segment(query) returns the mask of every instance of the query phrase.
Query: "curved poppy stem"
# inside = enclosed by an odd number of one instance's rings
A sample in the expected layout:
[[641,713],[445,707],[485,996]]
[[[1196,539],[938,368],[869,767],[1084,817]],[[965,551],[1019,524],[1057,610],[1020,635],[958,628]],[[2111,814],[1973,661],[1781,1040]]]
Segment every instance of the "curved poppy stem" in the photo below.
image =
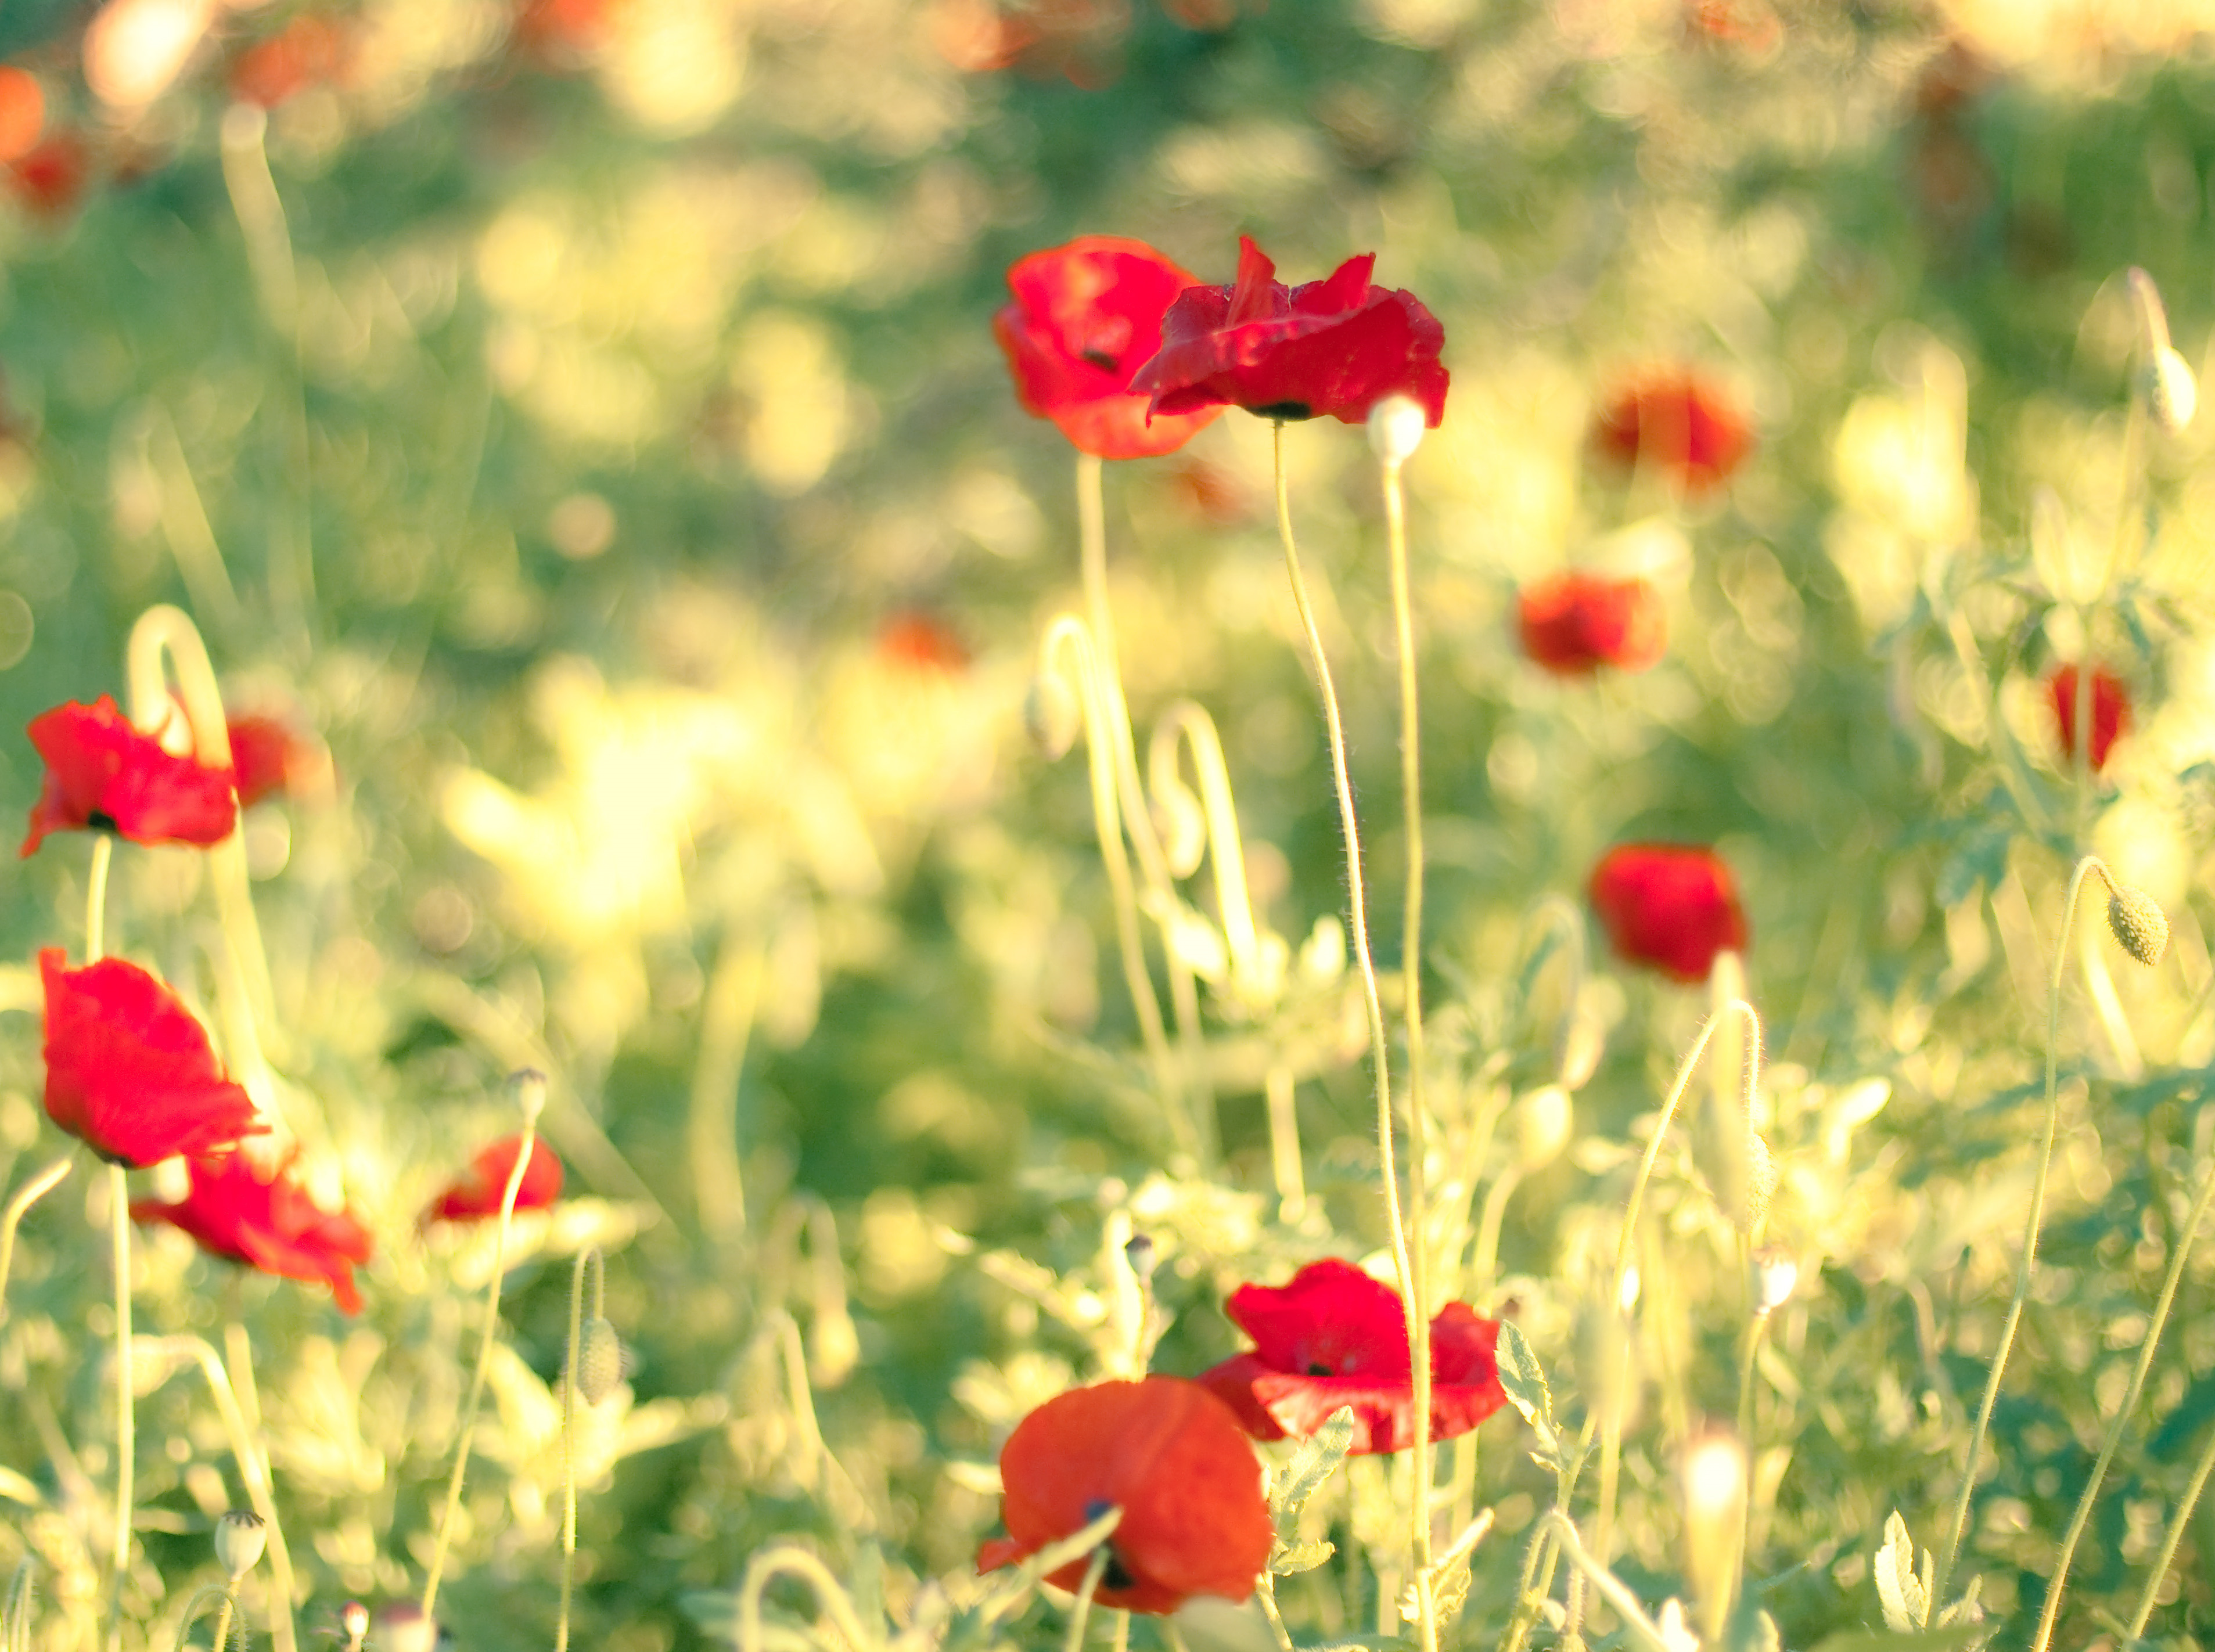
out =
[[5,1321],[5,1294],[18,1227],[29,1208],[69,1174],[76,1160],[72,1155],[58,1159],[34,1176],[9,1202],[3,1212],[0,1212],[0,1324]]
[[2030,1652],[2046,1652],[2056,1622],[2075,1550],[2089,1518],[2101,1485],[2118,1447],[2123,1429],[2141,1394],[2186,1265],[2211,1202],[2215,1202],[2215,1160],[2210,1160],[2183,1229],[2174,1245],[2174,1253],[2126,1392],[2113,1417],[2090,1476],[2084,1487],[2050,1575],[2044,1607]]
[[1259,939],[1231,783],[1218,732],[1211,714],[1194,701],[1179,700],[1163,711],[1149,739],[1148,773],[1154,792],[1163,793],[1177,778],[1179,743],[1191,751],[1207,835],[1218,912],[1233,982],[1239,989],[1257,993],[1262,987]]
[[433,1619],[436,1599],[463,1491],[464,1478],[499,1325],[499,1309],[505,1270],[505,1247],[522,1181],[533,1153],[537,1121],[544,1104],[548,1080],[543,1074],[528,1070],[516,1076],[525,1118],[519,1147],[505,1186],[496,1228],[494,1262],[484,1328],[469,1392],[464,1404],[455,1459],[420,1606],[425,1619]]
[[2098,857],[2087,855],[2077,862],[2067,889],[2049,982],[2045,1070],[2046,1118],[2016,1284],[1973,1426],[1961,1483],[1938,1559],[1930,1600],[1933,1613],[1942,1608],[1966,1528],[1982,1448],[2002,1380],[2033,1282],[2059,1117],[2058,1069],[2059,1002],[2074,911],[2087,875],[2096,872],[2114,892],[2118,888],[2110,871]]
[[589,1265],[593,1277],[594,1318],[604,1315],[604,1262],[598,1246],[587,1246],[578,1257],[573,1269],[562,1404],[563,1480],[562,1559],[555,1652],[566,1652],[569,1640],[577,1533],[577,1503],[575,1443],[579,1371],[586,1279]]
[[1084,623],[1065,614],[1051,622],[1041,639],[1038,656],[1041,676],[1053,671],[1064,649],[1074,656],[1076,681],[1083,719],[1095,832],[1113,901],[1125,976],[1159,1095],[1180,1148],[1198,1154],[1197,1133],[1177,1093],[1173,1062],[1158,1000],[1144,957],[1132,872],[1124,838],[1119,790],[1114,772],[1112,718],[1092,638]]
[[[144,731],[159,731],[173,715],[168,676],[173,669],[191,735],[194,761],[205,768],[230,771],[235,766],[221,694],[205,644],[189,616],[170,604],[157,604],[144,610],[133,626],[126,646],[126,675],[132,722]],[[242,830],[235,820],[232,831],[208,851],[208,865],[220,922],[259,1019],[274,1025],[273,995],[267,958],[252,901]]]
[[1207,1080],[1196,982],[1168,940],[1167,927],[1175,909],[1173,883],[1138,768],[1131,718],[1123,686],[1108,580],[1102,460],[1080,451],[1077,463],[1081,569],[1114,785],[1120,796],[1121,821],[1135,852],[1145,893],[1142,903],[1164,927],[1164,961],[1170,977],[1172,1004],[1184,1055],[1181,1104],[1188,1115],[1198,1153],[1212,1156],[1215,1139],[1213,1094]]
[[838,1580],[820,1560],[806,1550],[792,1545],[780,1545],[757,1553],[749,1563],[739,1593],[739,1647],[742,1652],[760,1652],[763,1640],[761,1618],[762,1597],[769,1582],[781,1572],[804,1578],[812,1587],[818,1600],[850,1646],[859,1648],[872,1645],[883,1637],[867,1633]]
[[115,1517],[111,1601],[111,1646],[120,1649],[123,1642],[122,1594],[130,1559],[135,1486],[135,1423],[131,1288],[131,1225],[126,1170],[121,1164],[108,1166],[116,1306],[117,1411]]
[[[1288,577],[1306,639],[1324,714],[1346,850],[1351,933],[1369,1025],[1382,1183],[1414,1376],[1415,1446],[1426,1471],[1428,1453],[1428,1369],[1427,1355],[1428,1326],[1399,1191],[1387,1038],[1377,973],[1368,935],[1359,829],[1349,774],[1342,719],[1322,639],[1300,565],[1292,524],[1284,448],[1284,420],[1273,421],[1276,507]],[[1417,1508],[1416,1573],[1420,1592],[1428,1557],[1427,1472],[1418,1472]],[[1424,1612],[1430,1631],[1424,1652],[1435,1652],[1435,1612]],[[1420,1187],[1420,1170],[1416,1171],[1410,1192]]]

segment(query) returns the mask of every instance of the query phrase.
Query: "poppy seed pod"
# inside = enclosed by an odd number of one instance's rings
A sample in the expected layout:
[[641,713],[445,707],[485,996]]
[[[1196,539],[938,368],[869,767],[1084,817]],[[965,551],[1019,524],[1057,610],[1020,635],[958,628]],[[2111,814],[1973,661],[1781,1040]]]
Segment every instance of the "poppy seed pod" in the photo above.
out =
[[584,1321],[580,1335],[576,1375],[578,1392],[589,1405],[598,1405],[611,1395],[623,1377],[623,1353],[620,1338],[611,1323],[603,1316],[594,1315]]
[[513,1088],[526,1125],[535,1124],[543,1110],[547,1098],[549,1080],[545,1074],[535,1068],[525,1068],[510,1074],[509,1082]]
[[2112,888],[2108,910],[2109,927],[2117,943],[2138,962],[2150,968],[2157,965],[2165,952],[2169,935],[2169,924],[2160,905],[2141,890],[2126,884]]
[[1026,694],[1023,709],[1026,731],[1035,749],[1047,762],[1057,762],[1071,750],[1080,728],[1082,711],[1075,694],[1058,672],[1046,671],[1034,677]]
[[2175,436],[2190,425],[2196,411],[2196,382],[2191,368],[2180,353],[2171,346],[2162,346],[2151,352],[2140,371],[2139,386],[2150,419],[2167,435]]
[[265,1550],[267,1539],[267,1522],[258,1514],[248,1510],[231,1509],[219,1518],[214,1529],[213,1544],[218,1563],[232,1580],[241,1578],[258,1563]]

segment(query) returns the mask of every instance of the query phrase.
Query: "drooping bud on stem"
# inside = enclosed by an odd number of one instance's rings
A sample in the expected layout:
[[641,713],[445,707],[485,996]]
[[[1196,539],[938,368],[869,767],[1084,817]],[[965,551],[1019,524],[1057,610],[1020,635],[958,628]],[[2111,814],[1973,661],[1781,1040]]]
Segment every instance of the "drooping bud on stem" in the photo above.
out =
[[576,1377],[578,1392],[588,1404],[597,1406],[612,1394],[623,1377],[623,1351],[620,1338],[612,1324],[604,1316],[594,1315],[586,1319],[581,1328]]
[[2157,965],[2165,951],[2169,936],[2169,924],[2160,905],[2141,889],[2111,883],[2108,915],[2110,929],[2118,944],[2137,961],[2150,968]]

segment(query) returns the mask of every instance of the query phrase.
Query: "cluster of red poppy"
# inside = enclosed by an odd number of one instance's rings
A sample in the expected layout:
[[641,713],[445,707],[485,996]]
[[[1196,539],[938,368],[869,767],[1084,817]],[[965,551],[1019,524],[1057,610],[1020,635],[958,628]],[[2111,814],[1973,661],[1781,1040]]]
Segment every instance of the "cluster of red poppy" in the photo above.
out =
[[[1244,1285],[1232,1294],[1226,1312],[1256,1346],[1191,1380],[1163,1375],[1104,1383],[1065,1393],[1032,1411],[1010,1435],[1000,1458],[1006,1536],[986,1542],[977,1558],[980,1572],[1017,1562],[1076,1533],[1111,1507],[1121,1510],[1096,1598],[1101,1604],[1141,1612],[1171,1612],[1194,1594],[1245,1600],[1270,1555],[1273,1529],[1249,1441],[1310,1435],[1341,1408],[1353,1410],[1354,1454],[1405,1450],[1413,1439],[1412,1361],[1402,1299],[1389,1287],[1343,1260],[1328,1259],[1306,1265],[1283,1288]],[[1432,1320],[1432,1440],[1468,1434],[1506,1401],[1494,1361],[1499,1325],[1453,1302]],[[1070,1590],[1080,1586],[1088,1561],[1079,1558],[1047,1578]]]
[[[44,950],[39,960],[44,990],[45,1108],[51,1120],[109,1162],[140,1169],[181,1154],[187,1159],[187,1190],[181,1201],[133,1202],[134,1219],[173,1224],[215,1255],[280,1276],[328,1284],[345,1312],[361,1306],[352,1271],[371,1257],[371,1233],[352,1213],[320,1207],[294,1174],[292,1156],[273,1157],[248,1142],[269,1133],[248,1092],[227,1074],[200,1021],[166,984],[133,963],[107,957],[72,970],[60,948]],[[28,731],[46,768],[22,853],[28,856],[51,831],[100,829],[142,844],[215,845],[230,835],[242,804],[297,786],[320,752],[273,719],[238,719],[230,725],[236,771],[205,767],[136,728],[105,695],[90,707],[66,703],[36,718]],[[426,1212],[426,1221],[474,1219],[497,1214],[523,1144],[518,1135],[488,1146]],[[563,1170],[551,1151],[535,1144],[518,1190],[517,1208],[545,1207],[559,1197]]]

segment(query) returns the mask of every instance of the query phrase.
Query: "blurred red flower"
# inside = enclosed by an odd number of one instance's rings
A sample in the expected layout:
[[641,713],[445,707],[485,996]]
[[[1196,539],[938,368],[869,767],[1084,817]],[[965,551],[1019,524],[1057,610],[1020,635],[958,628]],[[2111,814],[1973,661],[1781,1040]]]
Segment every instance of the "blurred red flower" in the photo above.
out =
[[295,18],[279,33],[248,48],[231,65],[229,87],[235,100],[271,110],[310,88],[336,81],[346,69],[349,42],[346,31],[329,17],[304,14]]
[[49,223],[58,223],[75,209],[83,194],[90,173],[91,160],[84,142],[72,132],[60,132],[44,139],[8,162],[8,180],[21,205],[34,217]]
[[[1236,1418],[1218,1398],[1193,1381],[1157,1374],[1138,1381],[1109,1381],[1065,1393],[1034,1410],[1017,1425],[1002,1450],[1003,1519],[1009,1535],[984,1543],[977,1560],[980,1574],[1022,1560],[1077,1532],[1112,1505],[1123,1510],[1095,1601],[1103,1606],[1147,1613],[1169,1613],[1197,1594],[1242,1600],[1251,1594],[1273,1545],[1273,1527],[1261,1490],[1261,1469]],[[1081,1587],[1089,1558],[1078,1558],[1050,1575],[1047,1581],[1071,1592]]]
[[1374,403],[1389,395],[1405,394],[1421,404],[1431,428],[1441,420],[1450,376],[1440,360],[1444,327],[1412,293],[1371,285],[1372,254],[1349,259],[1327,278],[1290,288],[1274,279],[1275,266],[1249,237],[1242,236],[1237,278],[1229,286],[1193,286],[1179,296],[1163,321],[1161,352],[1138,370],[1130,388],[1149,393],[1155,418],[1230,404],[1266,418],[1297,420],[1328,414],[1347,423],[1363,423]]
[[207,1154],[234,1146],[242,1136],[265,1130],[246,1092],[226,1076],[200,1024],[162,982],[132,964],[114,958],[71,970],[60,949],[46,949],[38,958],[44,988],[45,1107],[58,1127],[85,1141],[105,1159],[141,1168],[179,1153]]
[[1547,576],[1524,588],[1519,597],[1519,629],[1525,652],[1537,664],[1559,675],[1587,675],[1604,664],[1631,671],[1646,670],[1661,658],[1666,646],[1666,617],[1660,594],[1649,582],[1636,577],[1619,578],[1572,569]]
[[[468,1171],[444,1190],[426,1213],[426,1221],[461,1221],[497,1216],[500,1209],[507,1181],[523,1147],[519,1131],[484,1148],[475,1157]],[[563,1166],[543,1140],[535,1140],[518,1192],[514,1208],[519,1210],[548,1208],[559,1198],[564,1178]]]
[[1588,895],[1619,958],[1658,969],[1679,982],[1695,983],[1707,979],[1717,953],[1725,950],[1744,952],[1749,942],[1748,928],[1728,866],[1708,847],[1636,842],[1611,849],[1594,869]]
[[[2092,771],[2101,771],[2117,739],[2132,725],[2132,708],[2124,682],[2104,669],[2094,666],[2091,684],[2091,736],[2089,756]],[[2052,674],[2046,685],[2064,755],[2073,761],[2076,751],[2076,720],[2078,675],[2075,664],[2065,664]]]
[[1078,450],[1103,458],[1153,456],[1174,451],[1218,414],[1215,407],[1148,421],[1147,398],[1131,390],[1132,374],[1161,348],[1163,314],[1195,278],[1144,242],[1097,235],[1028,255],[1010,267],[1007,279],[1015,301],[996,315],[993,329],[1008,360],[1020,402],[1033,415],[1052,419]]
[[876,644],[878,657],[887,664],[953,676],[966,670],[972,660],[969,648],[948,624],[930,614],[912,610],[891,616],[880,628]]
[[0,66],[0,162],[13,162],[28,152],[35,144],[44,127],[45,103],[42,88],[36,76],[15,65]]
[[1745,417],[1720,388],[1682,368],[1664,368],[1645,374],[1621,389],[1599,415],[1592,439],[1599,450],[1627,466],[1643,461],[1666,471],[1687,493],[1703,493],[1718,486],[1734,471],[1752,447],[1752,435]]
[[234,783],[240,808],[248,807],[273,795],[300,798],[328,794],[334,784],[329,756],[316,741],[301,735],[284,719],[258,715],[242,715],[226,719],[234,768]]
[[[1353,1454],[1390,1453],[1408,1447],[1414,1434],[1411,1353],[1402,1300],[1391,1288],[1345,1261],[1328,1258],[1304,1266],[1283,1288],[1242,1285],[1230,1295],[1225,1312],[1257,1345],[1203,1374],[1199,1381],[1229,1404],[1248,1432],[1261,1441],[1311,1434],[1342,1406],[1354,1410]],[[1505,1403],[1494,1362],[1498,1322],[1480,1319],[1466,1303],[1447,1304],[1432,1320],[1431,1439],[1434,1441],[1468,1433]]]
[[71,701],[42,713],[28,725],[30,740],[46,764],[43,792],[30,812],[28,834],[19,853],[30,856],[50,831],[93,828],[112,830],[137,843],[214,845],[230,835],[237,815],[232,774],[167,751],[154,737],[138,731],[105,694],[89,707]]
[[130,1215],[139,1221],[166,1221],[193,1237],[211,1253],[278,1276],[329,1285],[340,1309],[349,1314],[359,1312],[362,1301],[352,1270],[369,1261],[373,1247],[369,1230],[347,1211],[326,1211],[291,1177],[289,1165],[262,1169],[244,1152],[218,1159],[193,1159],[188,1165],[188,1194],[176,1204],[146,1200],[132,1203]]

